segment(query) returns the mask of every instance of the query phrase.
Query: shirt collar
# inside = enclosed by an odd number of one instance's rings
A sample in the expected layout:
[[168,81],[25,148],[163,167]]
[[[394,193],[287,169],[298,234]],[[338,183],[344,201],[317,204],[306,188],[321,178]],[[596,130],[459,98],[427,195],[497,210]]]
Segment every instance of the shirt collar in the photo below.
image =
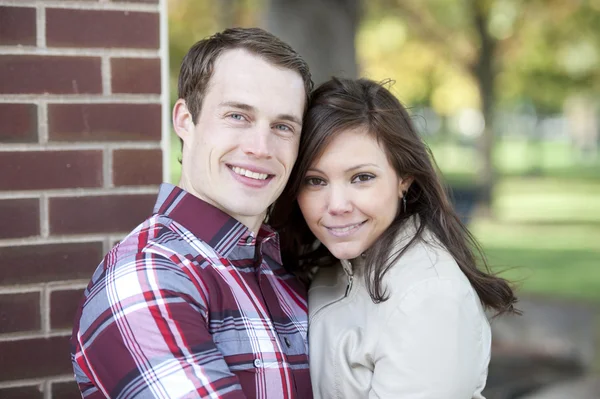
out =
[[226,258],[236,245],[249,246],[260,245],[262,250],[281,265],[281,258],[278,234],[270,227],[264,224],[260,227],[257,237],[243,224],[223,211],[176,186],[166,183],[161,184],[153,213],[167,216],[187,229],[196,237],[205,242]]

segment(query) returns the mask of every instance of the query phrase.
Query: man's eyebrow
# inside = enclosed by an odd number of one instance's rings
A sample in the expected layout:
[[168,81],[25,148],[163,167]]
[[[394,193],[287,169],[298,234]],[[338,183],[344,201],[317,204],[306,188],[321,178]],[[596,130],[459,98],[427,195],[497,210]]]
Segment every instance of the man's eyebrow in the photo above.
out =
[[280,114],[282,115],[278,115],[277,119],[290,121],[300,126],[302,126],[302,120],[295,116],[290,114]]
[[253,111],[256,109],[252,106],[244,103],[233,101],[227,101],[219,104],[220,107],[230,107],[244,110],[249,111]]

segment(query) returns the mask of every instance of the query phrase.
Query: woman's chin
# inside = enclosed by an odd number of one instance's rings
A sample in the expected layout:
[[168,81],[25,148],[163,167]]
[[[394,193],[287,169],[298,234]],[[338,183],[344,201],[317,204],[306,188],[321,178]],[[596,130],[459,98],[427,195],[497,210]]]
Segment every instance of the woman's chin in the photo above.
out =
[[359,256],[362,252],[355,249],[345,248],[337,248],[333,247],[335,248],[328,248],[332,254],[334,256],[338,259],[345,260],[350,260],[355,258]]

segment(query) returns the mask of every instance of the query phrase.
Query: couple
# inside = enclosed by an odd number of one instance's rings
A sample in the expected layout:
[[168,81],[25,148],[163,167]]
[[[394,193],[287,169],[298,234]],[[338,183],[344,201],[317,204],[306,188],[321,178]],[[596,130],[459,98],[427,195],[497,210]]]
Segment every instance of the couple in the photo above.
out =
[[162,184],[153,214],[111,250],[94,273],[77,316],[72,339],[72,358],[77,382],[84,398],[339,398],[410,398],[453,399],[482,398],[490,354],[490,328],[483,310],[512,311],[515,298],[506,282],[476,268],[475,242],[455,214],[435,170],[431,156],[414,129],[406,110],[386,88],[369,80],[332,79],[314,90],[307,64],[289,46],[264,30],[235,28],[219,33],[194,45],[184,59],[179,79],[179,98],[173,109],[174,128],[183,143],[182,174],[179,186]]

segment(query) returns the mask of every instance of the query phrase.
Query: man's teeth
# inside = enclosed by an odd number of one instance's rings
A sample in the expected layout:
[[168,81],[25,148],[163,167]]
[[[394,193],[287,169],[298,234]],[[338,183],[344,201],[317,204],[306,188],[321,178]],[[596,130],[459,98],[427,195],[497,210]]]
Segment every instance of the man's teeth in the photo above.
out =
[[268,175],[269,174],[259,173],[254,172],[238,167],[233,167],[232,170],[237,174],[247,177],[259,180],[263,180],[267,179]]
[[345,227],[339,228],[332,228],[334,227],[328,228],[331,230],[336,232],[343,233],[351,230],[355,228],[361,224],[362,223],[359,223]]

